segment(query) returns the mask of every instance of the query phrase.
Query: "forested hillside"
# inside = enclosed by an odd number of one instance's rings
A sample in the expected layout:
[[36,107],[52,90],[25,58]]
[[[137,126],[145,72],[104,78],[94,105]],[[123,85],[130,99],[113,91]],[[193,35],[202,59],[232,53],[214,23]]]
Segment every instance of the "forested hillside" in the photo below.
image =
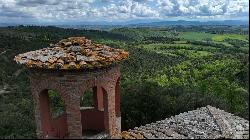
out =
[[[52,27],[22,26],[16,27],[1,27],[0,30],[0,132],[0,138],[36,138],[35,129],[36,129],[34,117],[32,96],[29,87],[28,71],[23,67],[16,64],[13,60],[15,55],[29,51],[38,49],[48,47],[50,43],[54,43],[64,38],[75,36],[84,36],[95,42],[104,44],[116,48],[122,48],[129,52],[129,59],[121,63],[121,99],[122,129],[124,130],[156,121],[186,111],[193,110],[199,107],[210,105],[214,106],[240,116],[249,120],[249,34],[248,27],[242,26],[173,26],[157,28],[119,28],[108,31],[67,29]],[[91,104],[91,101],[84,101],[86,105]],[[89,100],[89,96],[85,98]]]

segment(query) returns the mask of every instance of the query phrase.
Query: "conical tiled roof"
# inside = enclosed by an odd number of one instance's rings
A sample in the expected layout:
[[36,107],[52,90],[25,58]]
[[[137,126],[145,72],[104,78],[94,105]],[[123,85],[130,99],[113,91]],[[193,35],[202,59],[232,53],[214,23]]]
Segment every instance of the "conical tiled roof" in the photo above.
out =
[[124,59],[128,58],[128,52],[121,49],[116,49],[109,47],[105,45],[95,44],[90,41],[84,37],[69,37],[71,38],[64,39],[55,44],[51,44],[50,47],[17,55],[14,60],[18,63],[26,65],[28,68],[45,69],[57,69],[62,70],[77,69],[75,70],[97,68],[103,67],[119,62]]

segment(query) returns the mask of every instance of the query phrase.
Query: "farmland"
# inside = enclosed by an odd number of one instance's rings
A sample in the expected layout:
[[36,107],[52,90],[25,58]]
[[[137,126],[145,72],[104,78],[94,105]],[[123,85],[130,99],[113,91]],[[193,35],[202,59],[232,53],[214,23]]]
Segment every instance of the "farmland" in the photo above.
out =
[[186,40],[206,40],[210,39],[211,41],[211,38],[215,36],[215,34],[200,32],[181,32],[180,35],[180,37]]
[[240,35],[236,34],[226,34],[222,35],[216,35],[212,37],[213,42],[214,41],[221,42],[226,40],[227,39],[234,39],[238,40],[247,41],[247,36]]
[[[211,105],[235,114],[249,120],[249,58],[249,50],[248,27],[225,27],[221,26],[189,27],[182,27],[138,28],[115,28],[108,31],[67,29],[53,27],[23,26],[16,27],[4,27],[0,28],[0,92],[0,111],[0,138],[35,138],[35,126],[32,97],[29,88],[28,71],[24,68],[14,63],[13,59],[15,55],[21,53],[46,47],[52,42],[56,42],[64,38],[72,36],[85,36],[95,42],[107,45],[116,48],[124,49],[129,52],[129,59],[121,63],[121,99],[122,129],[124,130],[156,121],[187,111],[195,109],[202,106]],[[55,107],[51,111],[60,112],[61,104],[55,92],[50,91],[50,95],[51,101]],[[90,92],[84,96],[85,100],[81,103],[85,106],[92,105]]]

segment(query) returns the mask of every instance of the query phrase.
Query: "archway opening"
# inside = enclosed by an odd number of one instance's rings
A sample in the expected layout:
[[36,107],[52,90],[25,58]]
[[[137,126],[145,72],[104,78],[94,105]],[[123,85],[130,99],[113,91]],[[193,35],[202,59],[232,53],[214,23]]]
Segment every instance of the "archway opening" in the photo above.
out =
[[85,91],[81,97],[80,104],[81,116],[82,130],[83,130],[82,134],[84,138],[90,138],[93,136],[98,135],[104,131],[105,130],[104,125],[104,120],[103,101],[103,95],[102,88],[97,86],[96,86]]
[[67,135],[67,119],[65,111],[65,107],[63,98],[55,91],[54,90],[46,89],[41,92],[39,100],[40,100],[40,109],[41,121],[41,125],[43,133],[43,136],[46,138],[65,138]]
[[52,118],[56,118],[64,114],[65,112],[65,107],[63,98],[58,94],[57,93],[56,91],[52,90],[48,90],[49,108],[50,106],[50,114]]
[[80,107],[83,108],[89,108],[94,107],[94,93],[92,92],[94,92],[93,88],[89,88],[91,89],[88,89],[82,94],[80,102]]

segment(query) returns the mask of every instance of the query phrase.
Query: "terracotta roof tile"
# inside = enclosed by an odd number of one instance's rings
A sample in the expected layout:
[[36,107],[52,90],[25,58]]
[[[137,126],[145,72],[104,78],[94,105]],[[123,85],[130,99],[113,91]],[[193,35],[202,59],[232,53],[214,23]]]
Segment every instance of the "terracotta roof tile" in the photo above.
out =
[[121,49],[115,49],[105,45],[97,44],[93,43],[89,40],[84,37],[69,37],[71,38],[64,39],[55,44],[50,44],[50,47],[44,48],[39,50],[27,52],[19,55],[15,56],[14,60],[19,64],[23,64],[29,68],[46,69],[59,69],[63,70],[74,69],[83,69],[98,68],[107,66],[125,59],[128,57],[128,52]]
[[120,134],[123,139],[219,139],[223,138],[230,139],[249,139],[249,121],[229,113],[211,106],[207,106],[205,107],[199,108],[196,110],[190,111],[168,118],[164,120],[158,121],[155,123],[147,124],[144,126],[136,127],[132,130],[124,131]]

